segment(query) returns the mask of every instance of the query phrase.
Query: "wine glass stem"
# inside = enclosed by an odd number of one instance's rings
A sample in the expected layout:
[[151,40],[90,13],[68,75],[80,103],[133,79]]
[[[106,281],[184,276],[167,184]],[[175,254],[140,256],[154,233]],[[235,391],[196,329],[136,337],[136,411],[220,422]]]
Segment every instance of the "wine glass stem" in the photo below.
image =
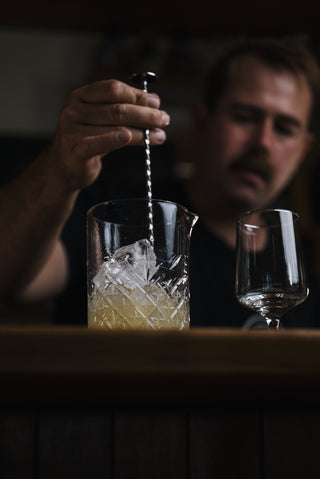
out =
[[266,318],[266,323],[267,321],[268,328],[273,329],[279,329],[280,321],[279,319],[275,319],[275,318],[272,319]]

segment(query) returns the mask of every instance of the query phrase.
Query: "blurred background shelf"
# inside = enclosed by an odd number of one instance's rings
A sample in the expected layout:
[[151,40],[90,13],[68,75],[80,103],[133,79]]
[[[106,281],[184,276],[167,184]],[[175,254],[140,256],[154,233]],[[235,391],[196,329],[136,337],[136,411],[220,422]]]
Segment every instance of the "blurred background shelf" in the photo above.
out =
[[143,0],[138,2],[125,0],[120,3],[103,0],[94,0],[89,3],[84,0],[50,1],[41,3],[33,0],[27,3],[20,0],[14,3],[7,3],[3,4],[0,24],[7,26],[50,28],[100,29],[112,24],[119,27],[128,28],[134,25],[137,31],[174,30],[178,32],[184,30],[199,32],[215,29],[225,33],[229,31],[242,31],[246,29],[253,31],[269,31],[284,30],[291,31],[310,30],[318,31],[319,4],[310,0],[302,4],[288,1],[278,2],[274,0],[264,3],[247,0],[240,2],[231,1],[211,3],[201,0],[195,3],[188,3],[172,2],[165,0],[158,4]]

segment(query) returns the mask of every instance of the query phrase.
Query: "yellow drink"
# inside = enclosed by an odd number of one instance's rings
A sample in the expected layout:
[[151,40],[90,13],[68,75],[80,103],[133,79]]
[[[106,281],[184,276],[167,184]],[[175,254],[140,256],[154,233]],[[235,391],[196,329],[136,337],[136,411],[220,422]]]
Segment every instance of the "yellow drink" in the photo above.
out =
[[138,328],[155,330],[168,328],[181,330],[189,328],[190,324],[188,302],[181,294],[175,292],[170,295],[160,286],[151,282],[143,287],[138,287],[134,289],[129,289],[121,285],[116,285],[112,284],[102,292],[96,286],[88,301],[88,324],[89,328],[126,329]]

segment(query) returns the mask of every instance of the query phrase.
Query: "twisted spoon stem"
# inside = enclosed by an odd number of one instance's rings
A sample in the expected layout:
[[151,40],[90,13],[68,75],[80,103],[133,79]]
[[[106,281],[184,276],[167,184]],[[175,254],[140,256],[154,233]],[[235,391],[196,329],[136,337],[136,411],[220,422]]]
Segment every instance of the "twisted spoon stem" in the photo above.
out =
[[[151,158],[149,133],[149,129],[145,129],[144,134],[144,151],[145,155],[146,175],[147,196],[148,218],[149,240],[152,246],[154,245],[154,238],[153,217],[152,194],[151,162]],[[144,72],[144,73],[132,75],[132,82],[138,85],[142,85],[143,91],[146,92],[148,91],[148,82],[154,82],[157,78],[155,74],[151,72]]]

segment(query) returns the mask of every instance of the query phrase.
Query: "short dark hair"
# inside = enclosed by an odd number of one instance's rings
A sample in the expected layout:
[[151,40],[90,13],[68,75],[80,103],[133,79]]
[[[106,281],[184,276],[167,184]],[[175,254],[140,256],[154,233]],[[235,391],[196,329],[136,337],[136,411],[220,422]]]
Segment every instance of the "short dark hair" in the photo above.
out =
[[314,129],[319,120],[320,92],[320,70],[316,57],[306,45],[304,41],[299,38],[293,37],[284,39],[270,38],[263,38],[242,40],[228,46],[224,52],[217,58],[207,76],[205,84],[204,100],[210,109],[214,109],[228,85],[230,66],[235,59],[249,56],[253,56],[272,69],[276,71],[288,71],[296,75],[300,74],[304,75],[309,86],[312,96],[312,107],[310,115],[309,129]]

